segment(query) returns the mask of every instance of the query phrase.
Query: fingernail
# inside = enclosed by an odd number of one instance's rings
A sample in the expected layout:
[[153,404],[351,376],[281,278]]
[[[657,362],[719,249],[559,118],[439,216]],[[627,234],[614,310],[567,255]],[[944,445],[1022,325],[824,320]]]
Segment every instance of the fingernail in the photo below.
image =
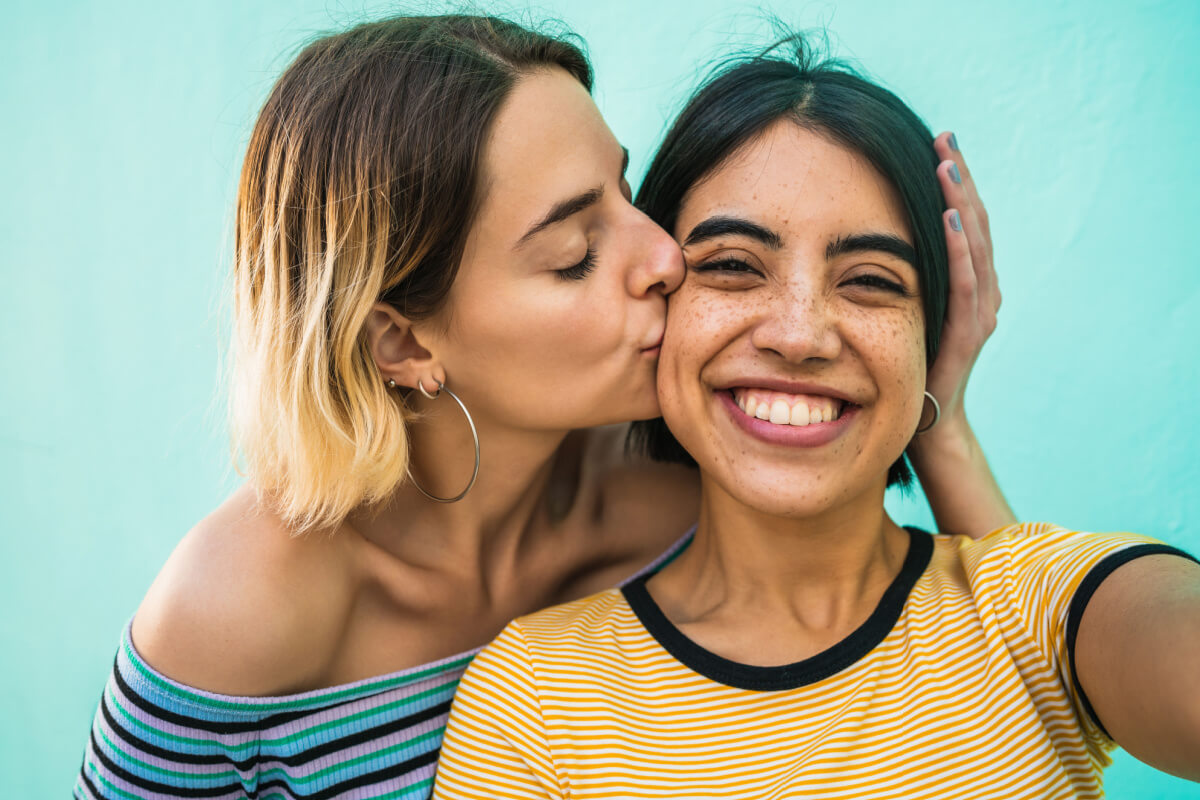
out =
[[952,164],[948,172],[951,179],[954,183],[961,184],[962,180],[957,164]]
[[950,148],[956,152],[960,150],[955,133],[951,133],[948,142]]
[[950,226],[955,231],[961,231],[962,227],[960,217],[957,211],[953,211],[950,217]]

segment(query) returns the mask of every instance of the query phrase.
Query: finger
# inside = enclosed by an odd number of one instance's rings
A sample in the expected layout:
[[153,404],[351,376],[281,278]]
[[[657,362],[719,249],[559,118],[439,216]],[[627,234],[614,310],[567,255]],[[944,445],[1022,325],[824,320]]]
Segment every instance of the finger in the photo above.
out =
[[980,219],[981,227],[990,242],[990,222],[972,174],[958,145],[956,135],[952,132],[947,131],[940,134],[934,141],[934,148],[941,160],[951,160],[955,162],[960,172],[970,205],[974,208]]
[[994,314],[998,301],[997,283],[991,257],[990,245],[975,209],[971,203],[960,173],[956,172],[957,162],[948,159],[939,165],[937,172],[947,206],[959,210],[962,227],[969,248],[982,305],[989,314]]
[[978,321],[975,271],[971,263],[971,253],[959,211],[951,207],[943,213],[943,225],[949,259],[949,293],[945,319],[942,326],[941,342],[935,362],[929,366],[927,389],[942,402],[944,411],[950,411],[959,403],[971,369],[984,340]]
[[1000,305],[1000,295],[995,265],[989,218],[961,152],[956,151],[955,163],[960,167],[963,184],[971,204],[970,216],[975,227],[967,228],[969,237],[973,239],[976,273],[979,280],[982,310],[993,317],[988,327],[989,333],[994,327],[994,316]]
[[949,300],[946,317],[953,320],[964,335],[970,326],[964,325],[977,317],[978,293],[977,274],[972,262],[972,254],[960,212],[953,207],[943,212],[943,224],[949,259]]

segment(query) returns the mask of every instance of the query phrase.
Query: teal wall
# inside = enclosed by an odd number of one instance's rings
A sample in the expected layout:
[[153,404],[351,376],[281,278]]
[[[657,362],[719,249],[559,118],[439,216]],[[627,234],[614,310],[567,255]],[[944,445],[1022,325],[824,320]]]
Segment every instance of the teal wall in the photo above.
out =
[[[0,233],[0,352],[0,776],[4,798],[50,798],[67,793],[122,625],[177,539],[233,486],[217,393],[222,323],[221,285],[228,261],[231,199],[249,123],[274,78],[305,38],[397,7],[323,0],[185,3],[8,1],[0,31]],[[972,417],[1019,515],[1088,529],[1136,529],[1200,553],[1200,426],[1196,422],[1200,340],[1200,276],[1196,255],[1200,168],[1200,5],[1193,0],[968,2],[831,0],[774,5],[795,26],[830,25],[836,49],[900,91],[936,129],[955,129],[992,213],[1004,300],[998,331],[980,363],[969,401]],[[633,154],[632,175],[640,175],[658,135],[704,62],[729,40],[761,41],[760,2],[737,8],[727,0],[562,2],[531,12],[561,18],[585,35],[596,59],[599,104]],[[1121,755],[1109,774],[1110,795],[1119,798],[1200,798],[1200,786],[1172,780]],[[923,503],[895,500],[904,520],[924,521]]]

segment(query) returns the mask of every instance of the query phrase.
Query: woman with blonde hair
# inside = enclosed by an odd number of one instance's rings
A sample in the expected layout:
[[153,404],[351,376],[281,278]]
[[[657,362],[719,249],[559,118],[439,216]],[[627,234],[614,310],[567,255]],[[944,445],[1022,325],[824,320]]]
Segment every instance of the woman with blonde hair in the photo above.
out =
[[[75,787],[76,797],[419,797],[429,792],[451,698],[463,671],[480,647],[518,615],[619,584],[679,552],[698,511],[695,472],[624,456],[624,423],[658,415],[655,380],[668,296],[684,278],[679,245],[630,202],[626,155],[590,100],[591,68],[577,45],[502,20],[471,16],[391,18],[320,39],[305,49],[276,83],[253,129],[238,191],[234,272],[235,322],[232,432],[248,483],[183,537],[125,630]],[[945,356],[936,366],[928,434],[909,452],[944,527],[977,535],[1012,520],[961,409],[966,379],[998,306],[986,221],[961,157],[946,135],[939,142],[942,186],[967,223],[971,247],[957,257]]]

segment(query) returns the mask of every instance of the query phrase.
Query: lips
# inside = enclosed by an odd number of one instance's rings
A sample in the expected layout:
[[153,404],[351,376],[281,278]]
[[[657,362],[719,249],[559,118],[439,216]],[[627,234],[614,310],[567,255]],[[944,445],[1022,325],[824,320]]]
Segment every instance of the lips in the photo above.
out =
[[664,338],[664,334],[660,333],[657,338],[657,339],[641,348],[641,352],[649,354],[652,353],[656,354],[661,350],[661,346]]
[[725,409],[734,424],[752,437],[774,445],[808,448],[825,446],[841,437],[851,426],[861,407],[834,390],[815,385],[766,380],[749,385],[733,385],[715,392],[716,398]]

